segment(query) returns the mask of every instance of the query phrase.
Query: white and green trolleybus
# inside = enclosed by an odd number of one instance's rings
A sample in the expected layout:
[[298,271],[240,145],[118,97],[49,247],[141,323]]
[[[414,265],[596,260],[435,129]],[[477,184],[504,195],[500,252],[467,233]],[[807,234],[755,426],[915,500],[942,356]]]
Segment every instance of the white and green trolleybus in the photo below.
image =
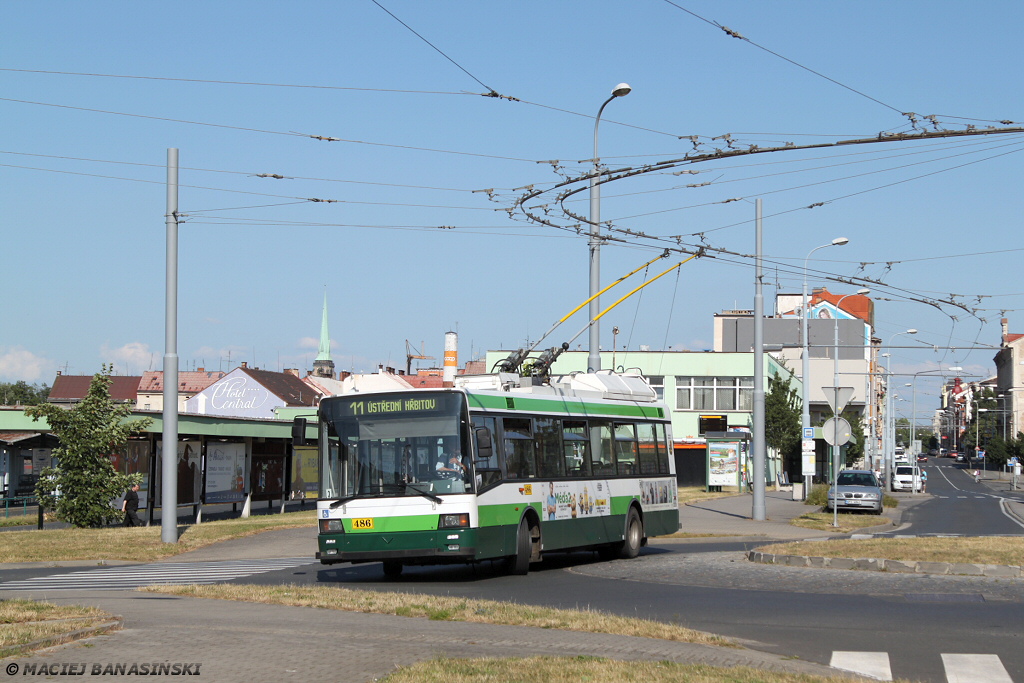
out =
[[344,562],[382,562],[385,576],[399,576],[404,566],[503,560],[511,573],[523,574],[547,552],[593,549],[608,558],[637,556],[647,537],[674,533],[680,529],[669,412],[640,374],[601,372],[548,378],[544,382],[510,373],[458,377],[453,388],[354,393],[323,398],[318,408],[319,442],[318,559],[325,564]]

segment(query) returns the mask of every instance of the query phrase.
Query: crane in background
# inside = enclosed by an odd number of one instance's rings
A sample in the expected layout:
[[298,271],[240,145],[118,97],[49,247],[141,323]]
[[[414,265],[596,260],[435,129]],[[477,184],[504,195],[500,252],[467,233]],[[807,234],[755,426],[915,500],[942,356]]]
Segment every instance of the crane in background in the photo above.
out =
[[414,349],[411,346],[409,340],[405,339],[406,349],[406,357],[407,359],[406,374],[411,376],[411,363],[413,359],[435,360],[435,357],[423,355],[423,342],[421,342],[421,347],[420,354],[413,354]]

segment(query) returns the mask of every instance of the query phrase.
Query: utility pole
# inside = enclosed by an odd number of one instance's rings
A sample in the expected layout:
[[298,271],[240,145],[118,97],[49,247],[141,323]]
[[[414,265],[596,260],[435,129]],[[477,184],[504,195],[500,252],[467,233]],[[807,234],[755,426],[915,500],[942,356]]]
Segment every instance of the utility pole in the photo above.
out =
[[178,148],[168,148],[167,153],[166,222],[166,266],[165,353],[163,357],[163,412],[161,486],[162,499],[161,516],[161,540],[166,543],[177,543],[177,453],[178,431],[178,373],[177,336],[178,215]]

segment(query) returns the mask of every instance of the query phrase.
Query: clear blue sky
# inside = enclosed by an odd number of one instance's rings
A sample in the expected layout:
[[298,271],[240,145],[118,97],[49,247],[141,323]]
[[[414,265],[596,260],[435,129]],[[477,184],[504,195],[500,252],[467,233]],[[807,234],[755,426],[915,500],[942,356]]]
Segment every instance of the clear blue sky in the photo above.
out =
[[[372,2],[38,2],[0,3],[0,116],[3,122],[0,176],[6,281],[0,338],[0,380],[51,383],[57,370],[90,375],[106,361],[127,375],[160,368],[164,349],[165,160],[167,147],[180,148],[180,354],[182,367],[233,368],[243,361],[270,369],[310,368],[317,351],[323,295],[328,294],[334,360],[340,369],[371,370],[381,363],[404,367],[406,338],[440,361],[445,331],[460,332],[460,361],[534,340],[587,296],[587,245],[550,190],[527,206],[547,204],[549,227],[506,212],[527,185],[543,191],[585,169],[592,154],[593,116],[614,85],[626,80],[634,92],[607,105],[600,129],[600,157],[613,169],[676,159],[698,150],[740,148],[821,143],[912,130],[902,111],[934,116],[943,130],[1024,120],[1022,6],[1006,2],[801,2],[692,1],[582,2],[380,2],[409,28]],[[979,376],[993,372],[993,349],[963,351],[974,344],[998,345],[1000,316],[1009,318],[1011,332],[1024,332],[1021,223],[1024,135],[1004,135],[781,152],[676,166],[605,184],[601,216],[622,231],[601,251],[604,283],[624,274],[669,246],[707,245],[740,254],[753,253],[754,198],[763,197],[768,313],[774,291],[799,292],[804,258],[812,248],[846,235],[849,245],[818,251],[810,263],[810,284],[846,294],[861,286],[829,282],[825,275],[872,278],[879,338],[915,326],[920,349],[895,350],[892,366],[903,373],[958,365]],[[753,306],[752,260],[721,253],[688,263],[604,317],[601,343],[610,349],[612,325],[620,327],[619,346],[700,350],[712,347],[712,313]],[[565,208],[587,216],[586,182],[575,181]],[[559,344],[586,324],[578,314],[547,341]],[[923,303],[951,296],[971,310]],[[678,261],[677,254],[651,267],[651,276]],[[607,306],[640,274],[601,299]],[[748,40],[736,39],[709,22],[725,25]],[[520,101],[479,96],[489,89]],[[935,406],[919,395],[919,413]],[[328,143],[293,133],[342,139]]]

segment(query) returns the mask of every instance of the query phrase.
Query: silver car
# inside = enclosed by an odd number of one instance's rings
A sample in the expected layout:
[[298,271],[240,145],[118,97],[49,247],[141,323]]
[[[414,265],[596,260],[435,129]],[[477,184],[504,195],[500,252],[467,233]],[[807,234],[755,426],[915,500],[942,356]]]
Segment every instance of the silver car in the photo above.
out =
[[869,470],[843,470],[838,475],[835,487],[829,487],[827,509],[831,511],[835,508],[839,510],[869,510],[876,514],[881,514],[883,506],[883,492],[875,473]]

